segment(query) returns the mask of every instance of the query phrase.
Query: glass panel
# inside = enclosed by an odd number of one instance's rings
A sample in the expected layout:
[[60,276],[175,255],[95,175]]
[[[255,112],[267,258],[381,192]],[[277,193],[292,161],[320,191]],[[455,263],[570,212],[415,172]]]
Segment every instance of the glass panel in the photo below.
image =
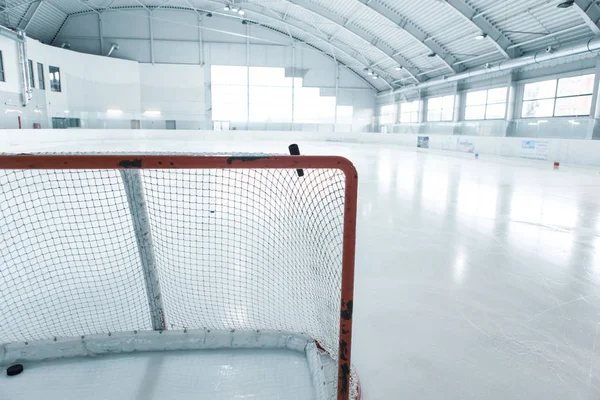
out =
[[291,122],[292,118],[292,88],[283,87],[250,86],[250,121],[255,122]]
[[32,60],[28,60],[28,64],[29,82],[31,88],[35,88],[35,82],[34,75],[33,64]]
[[465,119],[468,120],[481,120],[485,119],[485,112],[486,108],[485,104],[480,106],[467,106],[465,110]]
[[428,101],[428,110],[433,109],[441,109],[443,104],[443,97],[437,97],[433,98],[430,98]]
[[505,86],[504,88],[500,88],[492,89],[488,90],[487,103],[487,104],[491,104],[506,103],[507,99],[507,89]]
[[247,85],[248,81],[248,72],[247,67],[233,66],[228,66],[212,65],[211,68],[211,83],[214,85],[218,84],[229,85]]
[[524,88],[524,100],[543,99],[551,98],[555,97],[557,81],[555,80],[547,80],[549,81],[534,82],[536,83],[526,84]]
[[50,80],[51,91],[56,92],[61,92],[61,81],[60,68],[52,66],[49,66]]
[[454,117],[454,107],[444,107],[442,111],[442,121],[452,121]]
[[212,116],[213,120],[227,120],[237,122],[243,122],[247,121],[248,105],[248,95],[246,86],[236,86],[214,85],[212,87]]
[[410,112],[419,112],[420,100],[410,102],[402,103],[400,105],[401,112],[405,113]]
[[482,91],[471,92],[467,93],[466,105],[468,106],[485,105],[486,103],[486,95],[487,91],[486,90],[482,90]]
[[552,117],[554,109],[554,99],[546,99],[548,100],[543,100],[527,101],[523,102],[522,116],[523,118],[538,117]]
[[39,63],[37,63],[37,67],[38,77],[39,88],[42,90],[45,90],[45,85],[44,68],[43,64]]
[[442,115],[442,110],[440,109],[435,109],[433,110],[429,109],[427,115],[427,121],[434,122],[441,121]]
[[[560,97],[565,96],[569,96],[585,94],[593,94],[593,88],[595,76],[593,74],[586,75],[559,79],[557,96]],[[589,114],[589,110],[588,112],[585,114]]]
[[320,89],[316,88],[295,88],[294,101],[294,122],[311,123],[333,123],[335,118],[335,113],[336,101],[335,97],[320,96]]
[[443,102],[442,107],[445,109],[449,109],[453,110],[454,109],[455,97],[454,95],[449,95],[451,96],[444,96],[443,98]]
[[2,52],[0,50],[0,81],[5,82],[5,78],[3,62]]
[[491,104],[487,106],[487,109],[485,118],[488,119],[504,119],[506,115],[506,105],[507,104],[504,103],[500,104]]
[[555,116],[578,116],[589,115],[591,107],[592,99],[591,95],[587,96],[581,96],[561,98],[556,99]]
[[267,67],[250,67],[249,73],[250,79],[249,84],[252,86],[286,87],[292,87],[293,78],[289,78],[285,77],[285,68]]

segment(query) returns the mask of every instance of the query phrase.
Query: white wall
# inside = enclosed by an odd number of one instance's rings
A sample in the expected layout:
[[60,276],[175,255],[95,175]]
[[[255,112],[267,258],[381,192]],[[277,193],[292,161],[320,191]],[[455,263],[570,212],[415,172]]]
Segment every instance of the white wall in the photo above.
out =
[[[24,128],[31,128],[34,123],[40,123],[43,128],[51,127],[52,117],[81,118],[82,128],[126,129],[131,127],[131,120],[142,120],[142,127],[164,129],[166,120],[177,120],[180,127],[190,129],[205,128],[206,118],[204,67],[197,65],[147,65],[132,61],[80,53],[43,44],[31,39],[27,39],[28,57],[33,61],[35,86],[31,103],[26,107],[22,107],[20,96],[20,78],[18,68],[16,41],[0,36],[0,49],[3,53],[6,82],[0,82],[0,98],[2,105],[0,116],[0,128],[18,128],[17,116],[21,116]],[[61,72],[61,92],[53,92],[50,87],[49,66],[59,67]],[[39,89],[37,63],[44,64],[45,91]],[[149,117],[144,115],[144,110],[162,110],[160,117]],[[122,115],[108,114],[107,110],[122,110]]]
[[[204,143],[218,143],[226,147],[231,151],[236,151],[238,143],[253,141],[281,141],[288,144],[309,141],[323,142],[324,147],[331,142],[339,142],[406,146],[413,149],[417,148],[418,136],[391,134],[344,132],[252,131],[232,131],[224,132],[189,130],[168,131],[164,130],[87,130],[84,137],[78,137],[73,131],[63,130],[2,130],[0,134],[0,152],[20,152],[26,149],[30,152],[34,145],[37,151],[56,151],[56,147],[59,143],[62,151],[96,151],[100,147],[105,151],[142,151],[149,145],[154,151],[159,143],[162,151],[172,151],[201,152],[205,151]],[[429,151],[446,152],[450,155],[475,158],[474,152],[479,154],[479,160],[484,162],[486,158],[496,156],[525,159],[523,152],[523,140],[537,140],[530,138],[511,138],[428,135],[429,140],[429,149],[419,149],[419,151]],[[547,148],[545,156],[539,158],[539,162],[552,168],[554,161],[560,162],[562,167],[572,165],[600,167],[600,141],[556,139],[544,139],[539,141]],[[181,149],[181,143],[186,143],[186,149]]]
[[178,129],[196,129],[203,128],[206,123],[206,116],[204,68],[198,65],[139,64],[141,87],[141,112],[161,110],[160,118],[143,115],[142,127],[148,129],[165,129],[164,120],[176,120]]
[[[204,81],[206,89],[204,98],[205,116],[205,128],[211,128],[210,98],[210,65],[221,65],[275,67],[284,67],[289,76],[302,77],[304,86],[320,88],[328,95],[334,96],[336,85],[336,70],[338,66],[333,59],[297,41],[295,50],[290,45],[290,38],[286,35],[253,25],[243,25],[239,20],[224,18],[203,18],[201,25],[207,29],[198,29],[198,14],[184,10],[162,10],[152,11],[152,43],[150,39],[150,24],[147,10],[129,10],[126,14],[112,10],[102,13],[103,45],[101,50],[99,32],[100,23],[98,15],[84,14],[71,16],[55,39],[54,44],[70,43],[72,50],[94,54],[106,54],[113,42],[120,46],[111,57],[137,61],[143,64],[149,63],[203,65],[205,69]],[[338,104],[353,106],[355,113],[352,123],[338,126],[337,130],[369,131],[372,127],[375,104],[375,91],[370,84],[343,66],[339,68],[338,93]],[[293,128],[303,130],[334,131],[334,124],[271,124],[236,124],[238,129],[249,129],[288,130]],[[169,21],[179,21],[175,28]]]

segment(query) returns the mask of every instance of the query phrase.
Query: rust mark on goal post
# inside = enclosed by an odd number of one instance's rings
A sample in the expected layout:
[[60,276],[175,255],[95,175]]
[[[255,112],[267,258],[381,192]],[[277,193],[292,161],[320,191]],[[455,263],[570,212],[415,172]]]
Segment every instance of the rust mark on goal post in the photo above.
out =
[[0,155],[0,169],[11,170],[37,169],[42,170],[78,170],[142,168],[147,169],[323,169],[340,169],[345,175],[344,232],[342,258],[341,306],[338,363],[338,381],[337,400],[349,400],[350,392],[352,332],[352,310],[354,287],[354,279],[358,177],[354,165],[345,158],[337,156],[271,156],[239,157],[188,155],[106,155],[32,154]]

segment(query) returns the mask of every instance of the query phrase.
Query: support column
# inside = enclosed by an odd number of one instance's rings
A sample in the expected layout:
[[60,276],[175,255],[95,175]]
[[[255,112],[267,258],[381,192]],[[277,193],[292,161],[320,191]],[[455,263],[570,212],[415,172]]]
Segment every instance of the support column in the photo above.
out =
[[142,267],[152,325],[154,330],[166,330],[166,325],[164,308],[157,267],[155,257],[147,205],[145,198],[142,179],[139,170],[120,170],[127,198]]
[[103,27],[102,18],[101,14],[98,14],[99,37],[100,50],[99,53],[100,55],[104,55],[104,42]]
[[599,89],[600,81],[600,57],[596,57],[596,61],[595,76],[594,85],[590,115],[590,120],[588,126],[588,130],[586,135],[586,139],[591,140],[595,139],[600,141],[600,87]]
[[154,49],[154,43],[153,26],[152,11],[148,10],[149,29],[150,37],[150,50],[151,62],[153,66],[155,64]]
[[250,25],[246,24],[246,56],[247,78],[247,114],[246,129],[250,131],[250,74],[249,70],[250,66]]
[[293,131],[295,127],[294,125],[295,115],[295,92],[296,70],[296,49],[295,42],[293,42],[292,45],[292,100],[291,107],[292,105],[291,124],[291,130]]
[[338,108],[339,76],[339,65],[338,63],[334,61],[335,63],[335,100],[334,121],[334,132],[337,132],[338,116]]
[[204,51],[203,30],[203,16],[202,14],[198,14],[198,24],[199,24],[198,28],[199,50],[199,64],[204,67]]
[[504,137],[512,137],[516,136],[516,132],[517,126],[516,116],[519,115],[519,111],[517,109],[518,105],[517,96],[518,85],[516,81],[516,72],[512,72],[508,75],[507,82],[507,100],[506,123],[506,128],[505,132]]

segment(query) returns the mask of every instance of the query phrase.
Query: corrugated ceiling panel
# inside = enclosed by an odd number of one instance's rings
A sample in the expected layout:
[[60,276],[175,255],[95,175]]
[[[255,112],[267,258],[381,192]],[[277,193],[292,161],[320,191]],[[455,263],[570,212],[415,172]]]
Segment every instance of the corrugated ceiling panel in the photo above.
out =
[[46,43],[50,43],[67,17],[67,14],[59,10],[49,3],[45,1],[41,3],[35,16],[29,25],[27,31],[27,35]]
[[25,2],[21,0],[20,1],[8,2],[7,3],[6,13],[4,13],[8,26],[13,28],[17,28],[22,19],[25,15],[30,6],[29,2]]

